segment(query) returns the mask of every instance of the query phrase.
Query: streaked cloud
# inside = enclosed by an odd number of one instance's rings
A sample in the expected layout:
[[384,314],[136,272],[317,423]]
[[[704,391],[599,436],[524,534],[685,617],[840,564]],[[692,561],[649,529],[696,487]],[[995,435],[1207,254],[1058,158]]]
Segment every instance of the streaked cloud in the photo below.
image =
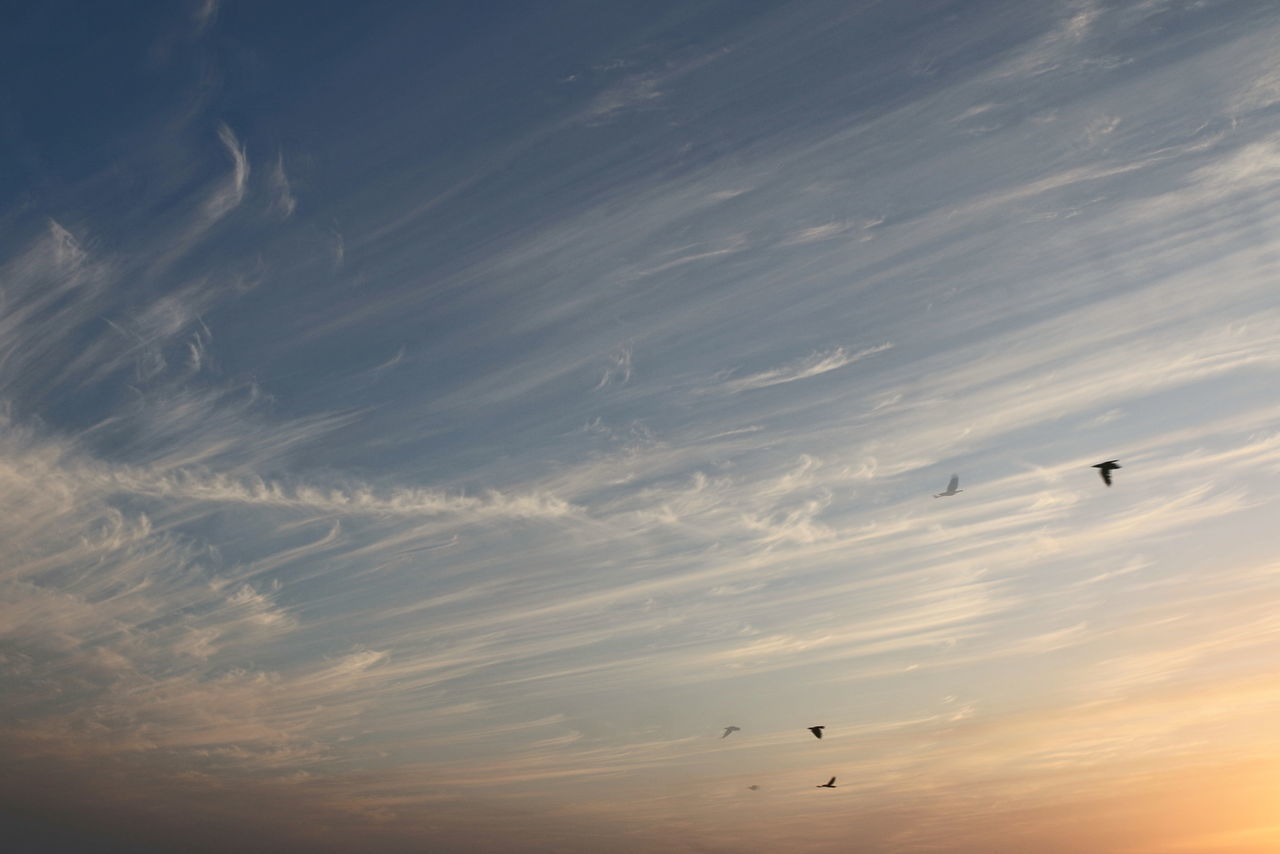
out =
[[297,200],[292,191],[289,179],[285,171],[283,154],[279,153],[270,175],[270,180],[272,196],[271,208],[279,216],[286,219],[293,215],[297,207]]
[[245,195],[250,171],[250,167],[246,151],[230,127],[224,123],[218,126],[217,136],[232,160],[232,171],[223,186],[214,193],[205,204],[206,217],[210,220],[219,220],[240,204]]
[[727,380],[718,386],[719,390],[729,393],[738,393],[806,379],[837,370],[872,355],[891,349],[893,344],[886,343],[849,353],[844,347],[837,347],[826,351],[814,352],[805,358],[781,367]]

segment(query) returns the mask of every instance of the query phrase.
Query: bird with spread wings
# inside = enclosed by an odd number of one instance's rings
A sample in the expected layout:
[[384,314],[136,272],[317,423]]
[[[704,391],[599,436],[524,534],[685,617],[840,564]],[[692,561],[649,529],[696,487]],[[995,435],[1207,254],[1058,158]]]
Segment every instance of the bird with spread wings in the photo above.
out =
[[941,497],[952,496],[964,491],[963,490],[957,489],[959,481],[958,474],[953,474],[945,491],[934,495],[935,498]]
[[1104,483],[1109,487],[1112,485],[1112,471],[1121,468],[1117,460],[1113,459],[1091,466],[1098,469]]

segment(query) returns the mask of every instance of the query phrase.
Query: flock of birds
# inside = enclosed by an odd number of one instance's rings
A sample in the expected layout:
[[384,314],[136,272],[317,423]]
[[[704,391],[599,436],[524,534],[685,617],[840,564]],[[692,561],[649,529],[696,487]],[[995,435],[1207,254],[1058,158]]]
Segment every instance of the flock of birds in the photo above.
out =
[[[1091,467],[1099,469],[1099,473],[1105,485],[1109,487],[1113,484],[1111,472],[1121,468],[1117,460],[1113,459],[1096,464]],[[953,474],[945,491],[934,495],[937,498],[955,495],[964,491],[958,488],[959,478],[958,474]]]
[[[1105,486],[1112,486],[1112,472],[1121,468],[1117,460],[1113,459],[1091,466],[1097,468]],[[959,487],[959,478],[958,474],[953,474],[944,492],[934,494],[934,498],[953,496],[963,491]],[[818,739],[822,739],[825,726],[821,725],[807,727],[809,731]],[[725,727],[721,739],[722,740],[741,730],[738,726],[731,725]],[[836,783],[837,778],[833,776],[826,783],[815,786],[817,788],[837,788]],[[750,791],[756,791],[760,789],[759,785],[754,784],[747,787]]]
[[[817,739],[821,740],[823,737],[824,725],[815,725],[807,728]],[[731,725],[725,727],[722,735],[721,740],[728,737],[733,733],[742,730],[737,726]],[[836,781],[837,777],[833,776],[825,783],[814,787],[817,788],[837,788]],[[747,787],[750,791],[756,791],[762,788],[758,785],[754,784]],[[953,478],[953,487],[955,480],[954,475]]]

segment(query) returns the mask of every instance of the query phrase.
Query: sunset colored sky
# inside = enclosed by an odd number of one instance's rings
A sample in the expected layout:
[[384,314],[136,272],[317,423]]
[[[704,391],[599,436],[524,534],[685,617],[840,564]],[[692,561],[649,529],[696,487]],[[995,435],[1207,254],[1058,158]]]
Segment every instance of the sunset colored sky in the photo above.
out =
[[[555,852],[559,854],[1276,854],[1280,843],[1280,5],[1268,0],[812,0],[396,1],[6,3],[0,34],[0,781],[0,831],[17,852]],[[1092,464],[1116,457],[1122,465],[1107,488]],[[934,499],[956,472],[962,493]]]

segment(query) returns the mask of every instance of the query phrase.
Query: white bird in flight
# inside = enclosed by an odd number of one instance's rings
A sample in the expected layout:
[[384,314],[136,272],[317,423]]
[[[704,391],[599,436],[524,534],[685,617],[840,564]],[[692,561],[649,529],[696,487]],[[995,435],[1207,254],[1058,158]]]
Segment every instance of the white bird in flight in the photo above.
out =
[[940,497],[951,496],[964,491],[957,488],[959,481],[958,474],[953,474],[945,491],[934,495],[935,498]]

